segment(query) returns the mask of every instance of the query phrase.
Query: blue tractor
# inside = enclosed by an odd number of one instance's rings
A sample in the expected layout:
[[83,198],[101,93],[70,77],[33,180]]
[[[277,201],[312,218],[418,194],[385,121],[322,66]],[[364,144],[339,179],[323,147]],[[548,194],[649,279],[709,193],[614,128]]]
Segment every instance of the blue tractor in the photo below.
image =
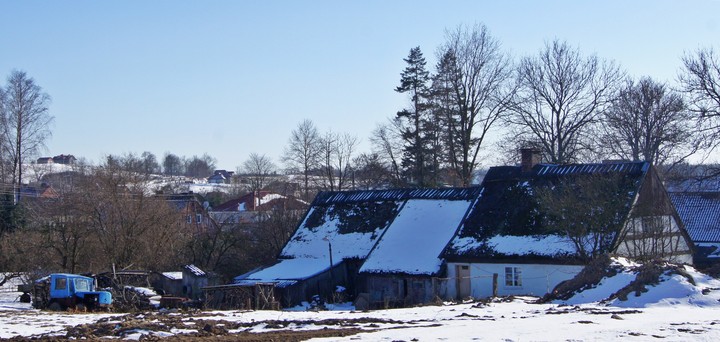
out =
[[110,292],[106,291],[95,291],[96,284],[94,279],[89,277],[72,274],[56,273],[48,276],[37,281],[34,286],[33,307],[40,309],[48,309],[54,311],[60,311],[70,309],[81,311],[105,309],[109,309],[112,304],[112,296]]

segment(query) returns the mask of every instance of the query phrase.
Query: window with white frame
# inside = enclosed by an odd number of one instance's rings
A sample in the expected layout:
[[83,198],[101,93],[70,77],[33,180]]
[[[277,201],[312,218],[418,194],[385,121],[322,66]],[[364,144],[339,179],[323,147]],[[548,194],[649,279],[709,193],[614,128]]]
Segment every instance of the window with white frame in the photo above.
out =
[[505,267],[505,286],[512,287],[518,287],[522,286],[521,271],[522,270],[518,267]]
[[201,223],[202,221],[202,214],[196,214],[196,223]]

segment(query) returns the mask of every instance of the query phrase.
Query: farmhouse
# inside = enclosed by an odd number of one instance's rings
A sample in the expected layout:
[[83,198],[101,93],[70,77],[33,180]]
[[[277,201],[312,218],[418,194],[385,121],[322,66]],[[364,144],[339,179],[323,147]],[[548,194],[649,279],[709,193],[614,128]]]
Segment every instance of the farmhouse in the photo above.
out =
[[445,249],[443,256],[446,261],[449,279],[447,296],[455,298],[529,294],[539,296],[549,292],[559,283],[575,276],[589,259],[600,254],[612,254],[640,260],[647,260],[660,258],[681,263],[692,263],[691,243],[654,168],[646,162],[629,162],[598,164],[552,165],[531,163],[537,158],[524,156],[522,166],[491,167],[482,184],[482,193],[458,232]]
[[[663,259],[681,263],[692,263],[692,244],[654,168],[646,162],[560,165],[538,164],[539,158],[533,150],[525,150],[522,165],[492,167],[479,187],[439,189],[410,189],[334,192],[323,192],[318,195],[274,264],[237,277],[233,286],[254,287],[285,307],[295,305],[316,295],[326,298],[358,298],[371,307],[403,306],[430,302],[435,299],[450,299],[499,295],[544,295],[561,282],[575,276],[590,259],[602,254],[620,255],[639,260]],[[273,295],[267,295],[266,286],[274,286]]]

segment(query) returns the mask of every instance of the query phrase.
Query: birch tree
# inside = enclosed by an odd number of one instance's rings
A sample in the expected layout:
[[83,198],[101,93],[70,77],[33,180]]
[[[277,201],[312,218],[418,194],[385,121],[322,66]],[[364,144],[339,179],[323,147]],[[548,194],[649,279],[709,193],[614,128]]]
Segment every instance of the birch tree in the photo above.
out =
[[22,182],[23,171],[22,167],[27,158],[33,156],[43,148],[45,141],[51,136],[50,125],[54,118],[49,113],[50,96],[42,90],[26,72],[16,70],[12,72],[8,78],[6,87],[0,91],[0,133],[2,133],[0,147],[5,164],[11,180],[11,184],[18,185]]

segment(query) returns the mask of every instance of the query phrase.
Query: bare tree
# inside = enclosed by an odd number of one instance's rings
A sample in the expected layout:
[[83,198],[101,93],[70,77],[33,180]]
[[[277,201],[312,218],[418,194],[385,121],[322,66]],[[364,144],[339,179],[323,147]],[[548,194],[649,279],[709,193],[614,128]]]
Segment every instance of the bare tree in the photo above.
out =
[[328,131],[321,139],[322,152],[321,157],[321,167],[323,171],[324,178],[323,182],[324,186],[331,191],[341,191],[347,187],[347,179],[351,169],[351,162],[358,142],[356,137],[349,134],[339,134]]
[[674,164],[683,161],[698,150],[698,144],[692,130],[694,126],[692,114],[687,110],[684,102],[680,95],[668,89],[666,85],[645,77],[636,82],[629,79],[604,113],[603,128],[604,134],[600,135],[600,144],[612,157],[636,161],[647,161],[657,165]]
[[312,121],[306,119],[300,123],[296,129],[292,131],[291,135],[284,153],[284,160],[287,168],[293,172],[301,172],[303,176],[303,200],[310,201],[309,184],[312,171],[318,167],[321,153],[320,144],[320,136]]
[[353,162],[354,165],[353,182],[357,188],[367,190],[380,189],[387,188],[391,183],[392,178],[390,169],[384,162],[382,158],[376,153],[362,153],[355,158]]
[[581,55],[580,51],[561,41],[556,40],[546,44],[544,49],[535,57],[526,57],[521,60],[517,69],[518,92],[512,106],[512,113],[509,117],[509,122],[521,128],[523,134],[518,139],[538,142],[549,162],[561,164],[575,162],[584,149],[590,149],[588,133],[591,127],[597,123],[601,112],[609,102],[613,93],[623,76],[618,66],[613,63],[604,61],[595,56],[585,57]]
[[193,232],[182,225],[178,224],[183,217],[180,213],[161,197],[152,196],[147,186],[147,176],[107,166],[103,166],[97,169],[90,179],[81,195],[82,217],[91,228],[95,251],[93,262],[97,263],[93,269],[115,265],[119,268],[134,267],[155,270],[176,266],[186,241],[192,237]]
[[695,53],[685,55],[682,59],[684,67],[679,76],[683,91],[687,93],[689,97],[690,108],[698,117],[703,125],[701,132],[707,136],[705,140],[715,147],[720,141],[720,121],[720,60],[712,48],[698,49]]
[[22,167],[27,157],[34,155],[43,147],[46,140],[51,134],[49,127],[54,118],[47,112],[50,98],[35,81],[24,72],[20,71],[13,71],[7,80],[7,84],[0,97],[2,101],[0,116],[0,130],[2,142],[0,146],[2,149],[1,154],[10,161],[10,172],[12,184],[19,185],[22,181],[23,172]]
[[31,213],[29,229],[18,233],[24,235],[24,240],[30,245],[25,254],[34,255],[43,255],[45,260],[35,260],[35,262],[42,263],[49,269],[75,273],[89,269],[87,261],[94,259],[91,254],[94,234],[84,212],[85,208],[82,198],[85,191],[89,190],[86,185],[92,184],[86,177],[78,173],[68,173],[60,182],[56,182],[53,188],[58,197],[46,199],[39,198],[27,204]]
[[391,184],[394,186],[404,186],[399,165],[399,158],[402,153],[402,139],[399,135],[400,130],[396,118],[385,124],[378,124],[372,133],[370,140],[373,147],[373,152],[379,156],[383,163],[387,164],[390,171]]
[[276,167],[272,161],[265,155],[260,155],[256,153],[251,153],[248,159],[244,162],[241,170],[238,170],[238,173],[243,173],[249,178],[252,192],[261,190],[267,186],[269,178],[275,171]]
[[499,41],[492,37],[485,25],[478,24],[471,28],[460,26],[454,31],[446,32],[446,42],[440,49],[438,54],[439,60],[437,74],[433,76],[433,92],[436,110],[440,111],[445,118],[447,137],[446,141],[449,161],[462,186],[469,186],[472,182],[475,169],[478,164],[479,153],[490,131],[507,109],[508,102],[514,91],[511,85],[512,71],[510,57],[502,51]]

